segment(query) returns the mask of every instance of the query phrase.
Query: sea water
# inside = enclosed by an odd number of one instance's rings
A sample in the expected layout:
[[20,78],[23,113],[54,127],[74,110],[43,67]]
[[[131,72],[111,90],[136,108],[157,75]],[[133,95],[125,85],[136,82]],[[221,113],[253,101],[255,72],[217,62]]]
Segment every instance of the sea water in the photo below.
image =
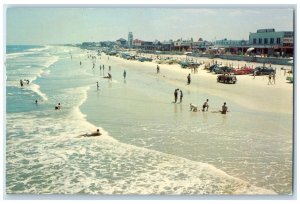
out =
[[[110,62],[105,55],[98,56],[94,69],[91,59],[87,57],[87,51],[73,47],[57,46],[8,46],[7,50],[6,69],[6,192],[10,194],[19,193],[50,194],[147,194],[167,195],[230,194],[290,194],[292,190],[292,115],[269,113],[260,113],[242,108],[233,101],[227,101],[236,109],[226,116],[210,113],[194,113],[189,111],[189,100],[179,104],[172,103],[172,94],[174,87],[155,75],[150,71],[143,71],[128,68],[126,81],[122,76],[125,67],[121,64]],[[186,88],[184,98],[193,101],[209,98],[217,104],[222,104],[224,99],[209,95],[201,96],[199,92]],[[103,133],[101,137],[79,137],[79,135],[98,129]],[[102,78],[108,73],[108,65],[112,65],[112,81]],[[20,86],[19,79],[29,79],[31,83]],[[54,110],[56,103],[61,103],[61,110]],[[101,86],[97,92],[96,82]],[[105,64],[105,70],[98,67]]]

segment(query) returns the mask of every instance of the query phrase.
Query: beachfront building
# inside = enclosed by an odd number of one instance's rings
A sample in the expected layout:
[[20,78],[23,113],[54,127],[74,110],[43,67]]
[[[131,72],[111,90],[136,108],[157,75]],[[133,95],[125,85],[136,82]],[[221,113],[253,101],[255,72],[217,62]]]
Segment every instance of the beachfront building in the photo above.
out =
[[254,52],[259,55],[264,56],[276,56],[289,57],[293,56],[294,52],[294,32],[292,31],[278,31],[276,32],[274,28],[270,29],[260,29],[255,33],[250,33],[249,38],[250,45],[255,49]]
[[128,37],[128,48],[132,48],[133,46],[133,36],[132,32],[129,32]]
[[138,39],[134,39],[136,40],[133,40],[133,48],[137,49],[141,49],[141,48],[143,41]]
[[220,51],[221,49],[224,53],[231,54],[242,55],[246,52],[249,47],[249,41],[243,40],[229,40],[226,38],[225,38],[221,40],[216,40],[214,47],[219,48]]
[[172,40],[168,40],[170,41],[165,41],[161,42],[161,51],[170,51],[174,50],[174,44]]
[[192,51],[195,52],[205,52],[208,48],[209,47],[213,46],[213,43],[202,39],[203,38],[199,38],[198,41],[192,42]]
[[120,47],[126,47],[127,43],[127,41],[125,39],[121,38],[117,40],[116,39],[116,44]]
[[154,43],[151,41],[143,41],[141,44],[141,49],[144,50],[154,50]]
[[180,39],[174,42],[174,50],[177,51],[190,51],[192,50],[192,46],[193,42],[192,40],[184,40]]
[[154,50],[159,50],[160,51],[162,47],[162,43],[160,41],[156,40],[153,42],[153,46]]

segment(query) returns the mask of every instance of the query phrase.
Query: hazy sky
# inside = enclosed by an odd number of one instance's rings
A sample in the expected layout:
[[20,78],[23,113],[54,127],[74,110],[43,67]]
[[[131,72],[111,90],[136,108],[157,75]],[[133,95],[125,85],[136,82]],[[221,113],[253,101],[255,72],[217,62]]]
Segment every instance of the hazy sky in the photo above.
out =
[[7,8],[6,17],[6,44],[49,44],[72,43],[80,43],[86,41],[116,40],[121,37],[126,39],[129,31],[133,32],[134,39],[149,40],[167,40],[171,39],[175,40],[181,38],[185,39],[193,37],[194,41],[201,37],[206,40],[212,40],[225,38],[238,40],[243,39],[247,40],[250,32],[256,32],[257,29],[266,28],[274,28],[278,31],[293,31],[293,9],[289,8],[253,8],[249,7],[239,8],[135,8],[28,8],[12,8]]

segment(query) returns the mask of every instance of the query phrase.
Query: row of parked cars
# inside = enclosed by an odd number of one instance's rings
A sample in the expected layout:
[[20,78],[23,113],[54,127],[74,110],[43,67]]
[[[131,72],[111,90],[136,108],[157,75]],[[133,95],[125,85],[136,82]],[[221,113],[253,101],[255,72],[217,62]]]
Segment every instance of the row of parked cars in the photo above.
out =
[[250,67],[246,67],[238,69],[230,67],[217,64],[214,64],[208,68],[209,72],[217,74],[219,74],[217,77],[217,82],[226,83],[230,83],[235,84],[237,81],[236,75],[249,75],[249,74],[258,76],[261,75],[267,75],[272,74],[276,71],[271,67],[264,67],[266,66],[257,67],[254,69]]

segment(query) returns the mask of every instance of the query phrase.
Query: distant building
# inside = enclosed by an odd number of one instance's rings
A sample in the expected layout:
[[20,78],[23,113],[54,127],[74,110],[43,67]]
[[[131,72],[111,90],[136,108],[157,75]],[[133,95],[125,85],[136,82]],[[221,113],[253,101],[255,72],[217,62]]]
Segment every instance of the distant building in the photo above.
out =
[[182,39],[175,41],[174,44],[174,50],[179,51],[191,51],[192,49],[192,44],[193,44],[192,40],[180,40]]
[[138,39],[134,39],[136,40],[133,40],[133,48],[137,49],[141,48],[143,41]]
[[161,50],[164,51],[170,51],[174,49],[174,45],[173,41],[169,40],[171,41],[163,41],[161,44]]
[[151,41],[144,41],[140,44],[142,44],[141,47],[143,50],[154,50],[154,43]]
[[125,47],[127,45],[127,41],[125,39],[121,38],[117,40],[116,39],[116,44],[120,46],[121,47]]
[[133,47],[133,36],[132,32],[129,32],[128,37],[128,47],[131,48]]
[[266,55],[272,55],[289,56],[293,56],[294,52],[294,32],[292,31],[277,31],[276,33],[275,29],[260,29],[255,33],[250,33],[249,38],[249,42],[251,46],[251,47],[255,48],[257,54]]
[[233,47],[237,47],[244,46],[249,44],[249,42],[244,40],[229,40],[227,38],[220,40],[216,40],[215,46],[219,47],[228,48]]

